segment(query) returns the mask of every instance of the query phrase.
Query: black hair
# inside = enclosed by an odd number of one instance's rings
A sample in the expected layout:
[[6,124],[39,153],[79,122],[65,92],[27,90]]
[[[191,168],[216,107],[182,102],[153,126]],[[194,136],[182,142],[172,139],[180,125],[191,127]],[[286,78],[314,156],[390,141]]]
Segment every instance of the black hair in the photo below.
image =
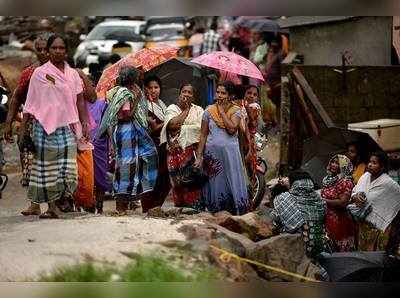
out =
[[159,86],[161,91],[162,87],[162,83],[161,80],[158,76],[154,75],[150,75],[150,76],[145,77],[144,82],[144,86],[146,87],[148,86],[150,82],[155,81]]
[[359,158],[360,162],[366,162],[368,157],[365,151],[362,150],[360,143],[356,142],[351,142],[347,144],[347,148],[351,147],[349,146],[354,146],[356,148],[357,154]]
[[383,151],[375,151],[370,155],[370,159],[373,156],[377,157],[380,164],[384,169],[384,173],[387,173],[389,164],[389,160],[387,154]]
[[62,39],[65,45],[66,51],[68,51],[68,45],[67,41],[65,37],[59,34],[56,33],[52,34],[48,37],[46,48],[48,52],[51,46],[57,38],[58,38]]
[[347,148],[351,147],[349,146],[354,146],[356,149],[358,154],[360,154],[361,149],[359,143],[357,142],[351,142],[347,144]]
[[214,20],[211,24],[210,29],[216,31],[218,29],[218,25],[217,21]]
[[187,86],[191,86],[193,91],[193,95],[196,91],[194,87],[191,83],[187,82],[182,84],[181,84],[179,88],[179,94],[180,94],[183,88]]
[[236,94],[236,88],[234,84],[230,81],[226,81],[224,82],[218,83],[216,87],[218,87],[217,88],[221,86],[224,87],[230,97],[235,96]]
[[110,61],[110,57],[108,55],[100,54],[98,56],[98,63],[101,69],[103,69]]
[[131,66],[126,66],[120,69],[118,79],[118,84],[123,87],[127,87],[135,83],[137,83],[137,81],[139,77],[139,72],[135,67]]
[[259,98],[260,96],[260,90],[258,86],[251,84],[247,85],[244,89],[244,93],[251,88],[256,88],[258,95]]
[[119,54],[115,53],[113,53],[109,58],[109,62],[112,64],[114,64],[118,62],[120,59],[121,61],[121,56]]
[[288,191],[289,189],[285,186],[279,183],[277,184],[271,188],[271,198],[272,200],[276,197],[283,193]]
[[51,35],[47,32],[41,32],[37,34],[35,39],[34,40],[34,45],[35,45],[37,41],[42,40],[40,41],[45,41],[46,43],[46,49],[47,47],[47,42],[50,36]]
[[301,170],[295,170],[291,172],[290,172],[288,176],[289,180],[289,184],[291,185],[296,181],[305,179],[309,179],[312,180],[312,179],[309,173],[306,172]]
[[235,85],[235,94],[237,99],[243,99],[244,97],[245,92],[244,87],[243,85]]
[[198,28],[194,31],[197,33],[201,33],[201,34],[205,33],[205,29],[201,27]]

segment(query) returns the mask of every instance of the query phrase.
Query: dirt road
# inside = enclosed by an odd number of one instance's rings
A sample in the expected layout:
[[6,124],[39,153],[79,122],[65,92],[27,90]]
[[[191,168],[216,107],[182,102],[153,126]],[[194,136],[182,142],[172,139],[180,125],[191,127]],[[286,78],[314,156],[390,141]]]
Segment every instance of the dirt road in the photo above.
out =
[[[120,252],[129,252],[150,253],[154,251],[161,254],[166,253],[166,248],[158,243],[168,240],[185,240],[184,235],[176,230],[181,226],[194,221],[185,221],[181,223],[176,223],[166,219],[145,218],[139,211],[133,215],[122,217],[117,217],[101,215],[91,215],[84,213],[73,213],[65,215],[63,219],[51,220],[41,220],[36,216],[23,217],[19,212],[27,206],[26,191],[19,184],[20,175],[17,173],[9,174],[10,179],[0,203],[0,281],[19,281],[34,280],[43,272],[48,272],[56,266],[66,264],[73,264],[88,258],[100,261],[113,262],[117,264],[125,264],[130,260]],[[5,154],[8,163],[6,170],[15,169],[17,148],[7,145]],[[109,211],[115,209],[115,201],[106,201],[105,210]],[[41,209],[45,210],[46,206],[42,204]]]

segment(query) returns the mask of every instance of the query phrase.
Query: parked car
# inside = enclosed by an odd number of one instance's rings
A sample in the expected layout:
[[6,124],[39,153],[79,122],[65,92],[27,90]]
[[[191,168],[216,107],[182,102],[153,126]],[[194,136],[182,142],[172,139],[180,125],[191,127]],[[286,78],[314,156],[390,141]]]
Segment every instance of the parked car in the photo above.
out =
[[143,33],[146,40],[145,47],[150,48],[158,46],[162,44],[166,44],[175,47],[179,48],[178,56],[183,57],[189,57],[188,39],[185,35],[185,19],[181,17],[169,17],[165,18],[152,18],[148,20],[145,28]]
[[[81,36],[82,43],[77,48],[74,57],[74,61],[77,66],[82,67],[91,63],[98,63],[98,57],[101,55],[110,55],[112,54],[116,44],[121,45],[125,43],[124,52],[118,51],[118,53],[122,56],[128,53],[137,51],[143,48],[144,44],[144,39],[140,36],[141,28],[145,25],[145,21],[127,20],[112,20],[103,22],[95,26],[87,36]],[[120,46],[116,48],[122,49]]]

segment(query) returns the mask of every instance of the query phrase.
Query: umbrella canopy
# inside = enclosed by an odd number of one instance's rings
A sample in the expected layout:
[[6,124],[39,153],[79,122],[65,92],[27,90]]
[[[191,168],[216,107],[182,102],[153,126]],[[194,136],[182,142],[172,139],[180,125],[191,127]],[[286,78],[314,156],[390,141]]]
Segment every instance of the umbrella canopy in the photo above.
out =
[[203,68],[200,65],[192,63],[186,59],[182,58],[175,58],[165,62],[150,70],[146,75],[155,75],[159,77],[162,83],[162,88],[160,98],[168,105],[176,102],[178,96],[180,85],[184,82],[190,82],[196,90],[195,99],[195,103],[203,107],[207,104],[208,88],[207,75]]
[[[395,260],[389,261],[387,259],[384,251],[365,252],[360,251],[358,252],[351,252],[327,254],[326,253],[322,254],[322,257],[318,260],[321,265],[327,272],[331,281],[335,282],[344,281],[362,282],[365,281],[383,281],[388,272],[397,272],[397,281],[399,278],[400,262]],[[388,278],[393,278],[393,276]]]
[[96,87],[96,91],[99,97],[105,97],[106,92],[114,86],[115,86],[116,82],[120,69],[126,66],[133,66],[142,70],[147,71],[164,62],[177,56],[177,50],[179,49],[165,45],[163,46],[157,47],[149,49],[150,48],[145,48],[135,53],[130,54],[126,56],[111,66],[105,69],[102,74]]
[[204,54],[190,61],[195,63],[216,69],[236,74],[258,79],[264,81],[263,76],[258,67],[249,60],[240,55],[233,52],[216,51],[206,54]]
[[360,148],[364,151],[359,153],[362,155],[366,156],[374,151],[381,150],[379,146],[368,134],[336,127],[331,127],[321,131],[319,135],[305,140],[303,144],[303,159],[301,168],[309,173],[312,177],[317,185],[321,186],[322,180],[326,174],[326,167],[331,157],[336,154],[345,153],[347,150],[348,143],[358,143]]

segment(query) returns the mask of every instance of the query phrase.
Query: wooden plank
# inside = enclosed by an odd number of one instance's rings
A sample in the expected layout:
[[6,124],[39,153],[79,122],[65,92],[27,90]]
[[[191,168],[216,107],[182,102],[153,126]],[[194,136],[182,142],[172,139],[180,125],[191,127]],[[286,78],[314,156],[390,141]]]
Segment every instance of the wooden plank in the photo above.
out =
[[285,58],[282,62],[282,64],[292,64],[294,60],[297,56],[298,54],[295,52],[289,52]]
[[297,81],[300,85],[304,91],[314,107],[317,111],[321,117],[324,123],[327,127],[331,127],[334,126],[334,123],[321,104],[318,98],[315,94],[302,73],[299,68],[295,67],[294,67],[292,71]]
[[279,171],[278,175],[283,175],[287,174],[288,170],[289,156],[289,147],[290,125],[291,116],[290,113],[290,99],[289,84],[289,80],[287,76],[282,77],[281,93],[281,97],[280,120],[280,154]]
[[296,83],[295,89],[298,96],[299,102],[303,110],[303,111],[306,115],[310,125],[314,134],[317,135],[319,134],[319,130],[317,125],[316,124],[313,116],[308,106],[305,101],[303,91],[299,84]]

